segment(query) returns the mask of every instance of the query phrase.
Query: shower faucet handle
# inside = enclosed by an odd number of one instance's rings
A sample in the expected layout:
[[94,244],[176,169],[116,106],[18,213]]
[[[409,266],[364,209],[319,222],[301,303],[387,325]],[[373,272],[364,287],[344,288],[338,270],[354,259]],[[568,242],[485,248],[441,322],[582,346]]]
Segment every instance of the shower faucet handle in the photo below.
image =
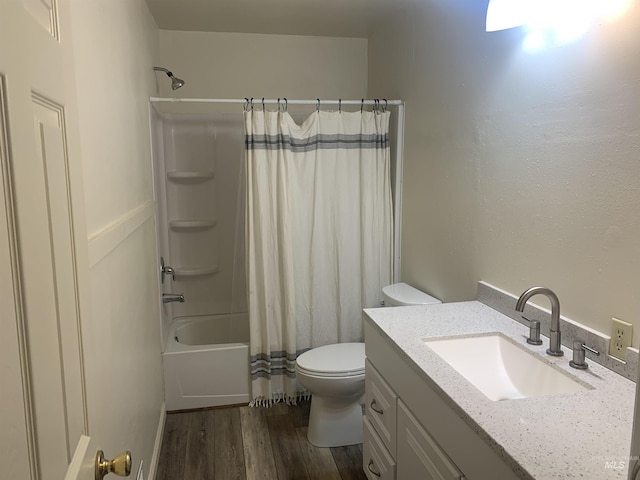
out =
[[539,320],[531,319],[531,320],[523,316],[521,317],[530,323],[530,329],[529,336],[527,339],[527,343],[534,345],[541,345],[542,341],[540,337],[540,324]]
[[175,281],[175,272],[173,268],[169,266],[165,265],[164,258],[160,256],[160,264],[161,282],[164,283],[164,279],[165,275],[171,275],[173,281],[174,279]]

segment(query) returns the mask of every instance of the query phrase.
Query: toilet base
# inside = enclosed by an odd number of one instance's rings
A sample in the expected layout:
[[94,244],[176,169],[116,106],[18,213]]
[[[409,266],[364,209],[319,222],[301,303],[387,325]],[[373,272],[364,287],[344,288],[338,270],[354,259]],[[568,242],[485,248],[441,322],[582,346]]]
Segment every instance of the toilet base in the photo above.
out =
[[312,445],[319,447],[333,447],[362,444],[363,420],[362,408],[358,398],[354,398],[350,402],[342,399],[313,395],[312,397],[307,438]]

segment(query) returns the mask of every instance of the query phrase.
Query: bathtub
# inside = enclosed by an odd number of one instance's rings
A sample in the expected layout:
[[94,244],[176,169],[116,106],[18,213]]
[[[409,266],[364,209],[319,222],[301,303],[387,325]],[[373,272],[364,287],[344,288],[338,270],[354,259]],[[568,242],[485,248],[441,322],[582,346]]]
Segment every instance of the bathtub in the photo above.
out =
[[170,326],[163,356],[166,410],[171,411],[247,403],[250,399],[249,362],[249,325],[247,313],[176,318]]

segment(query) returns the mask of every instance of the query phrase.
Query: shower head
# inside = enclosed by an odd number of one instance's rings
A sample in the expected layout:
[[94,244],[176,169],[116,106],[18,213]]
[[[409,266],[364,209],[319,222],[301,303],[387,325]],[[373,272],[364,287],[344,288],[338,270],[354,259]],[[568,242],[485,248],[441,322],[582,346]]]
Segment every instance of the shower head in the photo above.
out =
[[181,87],[185,84],[185,81],[172,75],[171,76],[172,80],[171,87],[173,90],[176,90]]
[[165,68],[161,67],[155,67],[154,65],[153,69],[157,71],[161,71],[167,74],[168,77],[171,78],[171,89],[176,90],[181,87],[185,84],[185,81],[181,79],[174,76],[172,72]]

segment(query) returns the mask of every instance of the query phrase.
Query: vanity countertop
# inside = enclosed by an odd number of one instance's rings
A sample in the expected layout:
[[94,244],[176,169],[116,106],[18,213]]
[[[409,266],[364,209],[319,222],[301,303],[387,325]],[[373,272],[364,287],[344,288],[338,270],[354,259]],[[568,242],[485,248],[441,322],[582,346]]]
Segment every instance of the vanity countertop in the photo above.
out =
[[[527,345],[528,328],[478,301],[435,305],[366,309],[367,322],[391,340],[398,353],[416,366],[416,370],[436,392],[496,453],[508,465],[524,479],[623,479],[627,478],[636,384],[588,359],[589,369],[579,370],[568,367],[573,352],[564,346],[565,356],[558,357],[547,356],[548,338],[543,336],[543,346]],[[423,338],[445,337],[482,334],[500,332],[532,352],[538,353],[545,362],[552,364],[593,388],[582,392],[503,401],[491,401],[422,342]]]

